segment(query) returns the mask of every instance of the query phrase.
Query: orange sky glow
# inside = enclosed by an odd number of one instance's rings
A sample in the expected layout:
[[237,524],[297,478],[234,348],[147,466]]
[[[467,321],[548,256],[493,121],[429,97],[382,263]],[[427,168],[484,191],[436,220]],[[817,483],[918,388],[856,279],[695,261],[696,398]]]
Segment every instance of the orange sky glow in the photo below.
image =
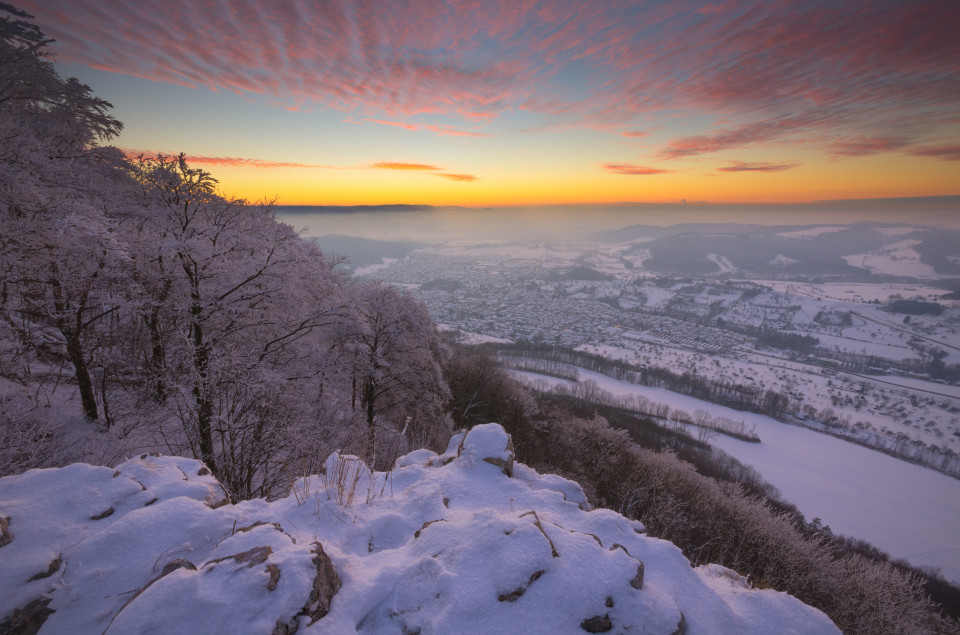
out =
[[423,1],[411,8],[389,3],[372,9],[358,0],[324,3],[297,0],[248,12],[242,3],[176,0],[162,5],[105,0],[29,0],[22,5],[51,37],[61,74],[77,77],[114,105],[114,114],[127,126],[114,143],[132,153],[186,153],[190,164],[213,172],[224,194],[288,205],[421,204],[471,206],[543,205],[636,202],[793,203],[820,200],[960,195],[960,7],[954,0],[853,3],[810,0],[585,3],[571,0]]

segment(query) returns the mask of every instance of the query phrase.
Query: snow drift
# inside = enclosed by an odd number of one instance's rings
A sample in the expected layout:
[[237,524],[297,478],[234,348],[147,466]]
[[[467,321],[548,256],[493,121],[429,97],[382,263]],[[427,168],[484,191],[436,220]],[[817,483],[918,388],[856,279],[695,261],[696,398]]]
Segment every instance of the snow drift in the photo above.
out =
[[422,449],[400,458],[391,472],[371,472],[357,457],[331,455],[322,474],[298,479],[286,498],[232,503],[202,463],[185,458],[143,455],[113,469],[79,464],[57,469],[33,470],[0,481],[0,632],[32,626],[50,633],[200,632],[325,633],[575,633],[579,632],[696,633],[837,633],[827,616],[782,592],[753,589],[739,574],[717,565],[693,568],[674,544],[645,536],[641,524],[604,509],[590,510],[579,484],[553,475],[541,475],[514,460],[510,437],[495,423],[455,434],[443,456]]

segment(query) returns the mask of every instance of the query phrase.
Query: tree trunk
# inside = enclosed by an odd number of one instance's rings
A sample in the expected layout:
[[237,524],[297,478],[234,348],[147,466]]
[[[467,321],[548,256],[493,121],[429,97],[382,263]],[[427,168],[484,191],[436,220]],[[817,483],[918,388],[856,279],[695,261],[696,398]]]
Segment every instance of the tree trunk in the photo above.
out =
[[[84,307],[83,301],[78,308],[68,308],[68,302],[58,278],[54,274],[49,281],[52,289],[55,313],[55,321],[58,329],[65,339],[68,356],[75,369],[75,375],[85,416],[92,421],[99,418],[94,389],[84,355],[81,339],[81,331],[83,323]],[[67,313],[76,320],[76,324],[72,325]]]
[[199,438],[200,457],[215,476],[219,477],[214,456],[214,448],[212,436],[213,404],[209,396],[208,390],[205,384],[208,377],[209,363],[209,348],[203,337],[203,330],[200,321],[201,305],[195,301],[191,306],[192,323],[191,328],[194,351],[193,364],[196,375],[192,392],[194,397],[197,415],[197,431]]
[[375,382],[370,378],[365,384],[364,389],[364,399],[366,403],[366,414],[368,438],[367,458],[371,469],[375,469],[376,452],[375,451],[375,429],[374,425],[375,413]]
[[161,402],[165,399],[166,393],[166,387],[162,375],[164,363],[164,352],[159,325],[159,307],[154,307],[148,316],[145,316],[150,336],[151,344],[151,356],[149,362],[150,371],[153,377],[154,388],[153,386],[154,397],[157,402]]
[[98,409],[93,386],[83,352],[78,333],[66,337],[66,345],[68,356],[75,369],[75,376],[85,416],[91,420],[99,419]]
[[154,387],[154,396],[157,402],[162,402],[166,396],[166,383],[162,375],[165,359],[165,354],[159,316],[161,303],[165,301],[172,285],[171,280],[166,280],[163,286],[156,303],[151,309],[149,314],[144,317],[149,332],[151,344],[151,356],[149,362],[150,371],[153,375]]

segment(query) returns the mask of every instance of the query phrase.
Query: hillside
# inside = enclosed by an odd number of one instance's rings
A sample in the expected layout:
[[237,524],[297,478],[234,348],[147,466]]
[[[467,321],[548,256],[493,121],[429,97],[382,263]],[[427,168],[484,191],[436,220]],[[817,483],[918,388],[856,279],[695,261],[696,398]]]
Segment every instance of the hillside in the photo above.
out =
[[112,469],[79,464],[0,479],[3,536],[0,540],[0,632],[27,632],[29,623],[51,633],[175,632],[189,626],[194,632],[441,633],[632,632],[655,633],[838,633],[827,616],[782,592],[752,589],[744,577],[716,564],[693,568],[673,543],[644,536],[642,524],[605,509],[590,510],[579,484],[514,463],[511,438],[495,423],[456,434],[443,455],[420,449],[398,459],[392,472],[370,472],[357,458],[334,454],[325,462],[323,475],[300,478],[287,496],[271,502],[261,499],[231,504],[219,484],[197,460],[143,454]]

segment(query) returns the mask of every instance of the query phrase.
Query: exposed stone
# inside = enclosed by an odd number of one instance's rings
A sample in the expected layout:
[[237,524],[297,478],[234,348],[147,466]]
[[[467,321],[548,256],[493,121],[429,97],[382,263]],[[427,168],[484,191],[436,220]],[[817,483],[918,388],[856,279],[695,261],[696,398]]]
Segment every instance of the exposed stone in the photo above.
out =
[[29,581],[33,581],[49,577],[58,571],[62,563],[62,554],[59,554],[50,564],[45,572],[38,573],[30,578]]
[[684,635],[686,628],[686,622],[685,617],[682,611],[680,613],[680,619],[678,623],[676,628],[671,635]]
[[289,625],[280,621],[277,621],[271,634],[272,635],[291,635],[295,633],[298,629],[298,625],[296,621],[293,622],[293,625]]
[[154,497],[146,503],[145,502],[144,507],[150,506],[158,501],[158,498]]
[[13,534],[9,531],[10,519],[9,517],[0,517],[0,547],[7,545],[13,541]]
[[90,517],[91,520],[100,520],[108,517],[112,515],[115,511],[113,507],[109,507],[108,509],[96,515]]
[[612,551],[616,549],[620,549],[624,551],[627,555],[632,557],[632,556],[629,552],[626,547],[619,543],[615,543],[610,547],[609,551]]
[[589,633],[602,633],[611,631],[613,627],[612,623],[608,615],[599,616],[599,615],[584,620],[580,625],[581,629]]
[[546,572],[543,570],[538,570],[531,575],[527,583],[519,587],[513,591],[507,594],[502,594],[498,595],[498,601],[503,602],[514,602],[522,596],[532,583],[541,577]]
[[267,586],[268,590],[274,591],[280,578],[281,570],[276,564],[271,563],[266,565],[266,569],[270,577]]
[[0,633],[7,635],[33,635],[39,631],[50,615],[54,613],[48,606],[53,598],[47,597],[40,597],[30,602],[22,608],[15,609],[11,617],[6,621],[0,624]]
[[520,515],[520,518],[532,514],[534,517],[534,525],[539,529],[550,545],[552,557],[557,558],[559,554],[556,549],[554,543],[546,533],[535,510],[531,510]]
[[446,522],[446,519],[441,518],[433,520],[429,521],[426,521],[420,529],[415,532],[414,537],[419,538],[423,530],[427,529],[431,525],[438,522]]
[[169,562],[164,566],[159,575],[152,579],[142,588],[126,601],[111,619],[106,630],[109,630],[109,627],[120,613],[131,603],[141,595],[153,584],[167,575],[179,569],[185,568],[196,572],[197,568],[191,561],[184,559],[176,559]]
[[483,461],[499,466],[506,476],[512,477],[515,458],[515,449],[510,435],[507,435],[507,445],[505,449],[508,455],[507,460],[499,457],[485,457]]
[[203,476],[211,474],[210,473],[210,471],[205,465],[198,470],[197,476]]
[[209,561],[203,565],[204,570],[208,566],[212,566],[224,561],[232,559],[238,563],[245,564],[249,568],[266,561],[266,560],[272,552],[272,548],[267,545],[253,548],[249,550],[236,554],[219,558]]
[[242,527],[236,530],[234,533],[243,533],[249,531],[258,527],[268,525],[272,526],[279,531],[285,533],[280,523],[276,522],[257,521],[249,526]]
[[612,597],[607,597],[606,601],[605,603],[606,607],[610,608],[614,607],[614,601]]
[[340,588],[342,583],[329,557],[324,551],[320,542],[314,542],[315,548],[313,562],[317,570],[317,574],[314,580],[314,585],[308,602],[299,614],[310,618],[310,625],[329,613],[331,603],[333,598]]
[[223,506],[232,504],[231,498],[225,490],[223,491],[224,497],[218,501],[209,501],[205,504],[212,509],[216,509]]
[[643,562],[638,561],[637,572],[634,578],[630,582],[630,586],[638,590],[642,590],[644,581],[644,573],[645,567]]
[[160,575],[157,579],[161,578],[178,569],[183,568],[196,571],[197,567],[190,561],[185,559],[176,559],[167,563],[163,568]]

